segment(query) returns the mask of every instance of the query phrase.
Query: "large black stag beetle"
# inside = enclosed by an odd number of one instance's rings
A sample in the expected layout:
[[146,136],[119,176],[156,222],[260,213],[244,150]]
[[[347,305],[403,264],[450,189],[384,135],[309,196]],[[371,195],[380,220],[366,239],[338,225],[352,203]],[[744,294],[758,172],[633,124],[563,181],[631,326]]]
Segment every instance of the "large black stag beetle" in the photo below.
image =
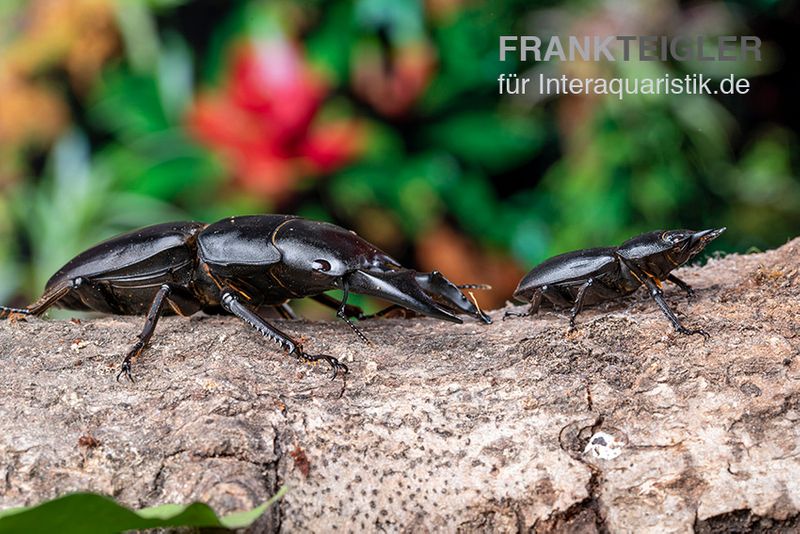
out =
[[[173,312],[187,317],[201,310],[212,313],[225,312],[235,315],[300,359],[308,361],[324,360],[332,366],[334,378],[339,371],[346,373],[348,368],[332,356],[307,354],[297,341],[271,324],[256,312],[260,306],[273,306],[285,317],[293,318],[294,314],[286,301],[309,296],[337,310],[337,315],[348,323],[362,340],[366,340],[349,318],[364,317],[359,308],[347,304],[349,292],[375,296],[424,315],[459,323],[458,312],[469,314],[487,323],[492,321],[452,283],[438,272],[422,273],[403,268],[399,263],[354,233],[332,224],[283,215],[230,217],[210,225],[194,222],[167,223],[148,227],[112,238],[80,254],[65,265],[49,280],[42,298],[25,308],[0,307],[0,314],[40,315],[52,306],[125,315],[148,315],[138,340],[125,357],[118,378],[123,375],[132,380],[130,361],[141,353],[150,339],[161,314]],[[344,291],[341,302],[323,293],[335,289]]]
[[690,297],[694,295],[693,288],[670,272],[688,261],[704,249],[707,244],[721,234],[725,228],[696,231],[687,230],[656,231],[643,234],[628,240],[618,247],[587,249],[562,254],[549,259],[535,267],[521,280],[514,294],[515,299],[531,303],[528,311],[522,314],[507,312],[506,316],[526,316],[536,314],[543,298],[547,299],[556,307],[571,307],[570,328],[575,328],[575,318],[584,306],[625,296],[634,292],[643,285],[648,289],[650,295],[678,332],[689,335],[698,334],[709,337],[705,330],[685,328],[664,299],[661,287],[662,281],[670,281],[686,291]]

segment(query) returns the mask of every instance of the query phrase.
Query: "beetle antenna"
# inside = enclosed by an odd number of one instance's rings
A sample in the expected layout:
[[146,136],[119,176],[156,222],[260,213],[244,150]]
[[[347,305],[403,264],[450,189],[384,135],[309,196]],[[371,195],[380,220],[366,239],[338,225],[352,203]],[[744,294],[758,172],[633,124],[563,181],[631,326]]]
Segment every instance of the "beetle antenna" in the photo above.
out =
[[455,286],[459,289],[487,290],[491,290],[493,286],[486,284],[461,284]]
[[477,299],[472,291],[468,291],[468,293],[470,297],[478,311],[478,313],[481,317],[485,316],[485,315],[480,306],[477,300]]
[[352,321],[351,319],[345,316],[338,316],[345,321],[349,325],[353,331],[359,338],[363,342],[367,344],[372,345],[372,343],[358,328]]
[[349,283],[347,279],[342,279],[342,286],[343,294],[341,303],[339,308],[337,311],[337,316],[346,322],[362,342],[370,345],[372,344],[369,340],[358,328],[346,314],[346,305],[349,294]]

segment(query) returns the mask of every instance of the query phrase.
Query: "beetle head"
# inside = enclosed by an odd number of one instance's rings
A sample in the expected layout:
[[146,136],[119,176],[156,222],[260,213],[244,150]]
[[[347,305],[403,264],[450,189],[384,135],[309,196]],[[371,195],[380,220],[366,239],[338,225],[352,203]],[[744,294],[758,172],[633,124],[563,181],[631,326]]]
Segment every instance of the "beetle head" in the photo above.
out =
[[684,264],[700,252],[713,240],[725,231],[724,226],[723,228],[694,231],[685,229],[649,232],[628,240],[620,246],[617,252],[624,259],[638,263],[646,272],[661,279],[665,278],[670,271]]
[[298,296],[312,296],[329,290],[346,288],[353,292],[375,296],[422,314],[456,322],[462,322],[453,314],[459,312],[467,313],[487,322],[492,322],[458,288],[439,273],[421,273],[401,267],[399,263],[376,247],[354,233],[332,224],[306,220],[297,218],[286,223],[275,233],[274,242],[281,254],[281,261],[272,270],[273,275],[279,279],[280,284]]
[[358,270],[389,270],[401,268],[398,262],[353,232],[332,224],[297,218],[283,225],[275,234],[274,243],[281,255],[279,270],[281,283],[299,295],[309,295],[341,287],[342,278]]

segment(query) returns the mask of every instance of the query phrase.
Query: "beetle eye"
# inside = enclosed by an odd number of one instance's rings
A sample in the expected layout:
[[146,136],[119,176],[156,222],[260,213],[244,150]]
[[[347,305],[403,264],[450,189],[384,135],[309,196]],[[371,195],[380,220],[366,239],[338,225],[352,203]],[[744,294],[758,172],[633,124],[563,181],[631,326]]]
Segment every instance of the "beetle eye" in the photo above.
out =
[[664,232],[661,236],[662,241],[664,241],[671,244],[674,244],[680,241],[680,236],[674,233],[666,232]]
[[313,262],[312,267],[315,271],[327,272],[331,270],[331,264],[327,261],[322,259],[318,259]]

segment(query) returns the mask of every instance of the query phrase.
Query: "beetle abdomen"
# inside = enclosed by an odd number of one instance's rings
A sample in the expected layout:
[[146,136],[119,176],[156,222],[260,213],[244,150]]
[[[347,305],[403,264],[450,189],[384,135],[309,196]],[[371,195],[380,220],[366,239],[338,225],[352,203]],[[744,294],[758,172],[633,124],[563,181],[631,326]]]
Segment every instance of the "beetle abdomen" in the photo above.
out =
[[514,294],[515,298],[529,299],[536,289],[546,285],[551,286],[566,286],[579,284],[591,277],[600,276],[619,268],[613,248],[596,248],[571,252],[552,257],[533,268],[520,282]]
[[46,290],[78,278],[83,279],[83,284],[63,298],[58,304],[62,308],[80,310],[93,310],[107,313],[128,314],[144,314],[160,285],[166,283],[185,285],[191,281],[196,255],[193,236],[206,224],[193,222],[176,222],[155,225],[114,237],[91,248],[72,259],[51,277],[46,286]]

